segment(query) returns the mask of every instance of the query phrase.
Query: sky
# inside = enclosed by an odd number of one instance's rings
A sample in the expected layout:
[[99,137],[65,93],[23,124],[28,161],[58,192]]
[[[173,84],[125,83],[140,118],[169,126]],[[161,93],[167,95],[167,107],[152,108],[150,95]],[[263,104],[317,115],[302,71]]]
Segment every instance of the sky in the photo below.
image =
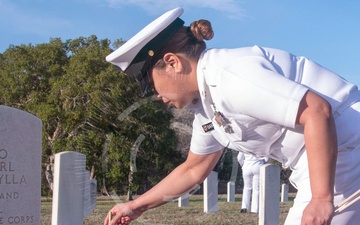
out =
[[310,0],[270,0],[266,1],[262,0],[0,0],[0,53],[4,52],[11,45],[48,43],[51,38],[60,38],[64,41],[92,35],[96,35],[99,39],[108,39],[112,41],[119,39],[128,40],[142,28],[162,14],[176,7],[184,7],[184,14],[180,17],[188,26],[191,22],[201,19],[206,19],[211,22],[215,33],[214,38],[206,43],[209,48],[233,48],[256,45],[281,49],[288,51],[296,55],[306,56],[327,68],[339,74],[347,80],[360,86],[360,68],[358,68],[360,60],[360,1]]

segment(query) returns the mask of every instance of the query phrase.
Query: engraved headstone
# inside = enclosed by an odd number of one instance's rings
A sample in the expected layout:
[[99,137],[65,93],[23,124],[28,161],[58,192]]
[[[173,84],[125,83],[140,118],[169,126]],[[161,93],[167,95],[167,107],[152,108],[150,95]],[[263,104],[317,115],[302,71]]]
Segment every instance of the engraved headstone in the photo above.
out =
[[276,165],[272,164],[266,164],[260,167],[260,194],[259,199],[260,197],[259,204],[259,225],[279,225],[280,201],[280,167]]
[[0,106],[0,224],[16,224],[39,225],[40,221],[41,189],[41,156],[42,124],[41,120],[33,115],[15,108]]

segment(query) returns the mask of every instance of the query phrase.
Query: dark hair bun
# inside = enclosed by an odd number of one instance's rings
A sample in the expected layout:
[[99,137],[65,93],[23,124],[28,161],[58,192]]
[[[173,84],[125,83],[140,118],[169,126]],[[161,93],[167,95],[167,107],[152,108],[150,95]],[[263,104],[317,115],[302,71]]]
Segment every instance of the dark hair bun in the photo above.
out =
[[210,21],[202,19],[201,20],[195,21],[190,24],[190,29],[195,38],[199,41],[208,40],[212,39],[214,35]]

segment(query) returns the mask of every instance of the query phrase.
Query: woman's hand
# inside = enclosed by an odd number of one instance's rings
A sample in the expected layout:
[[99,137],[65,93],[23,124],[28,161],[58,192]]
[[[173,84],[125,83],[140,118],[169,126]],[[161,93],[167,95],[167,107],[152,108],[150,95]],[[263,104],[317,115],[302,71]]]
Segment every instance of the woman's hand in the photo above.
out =
[[[222,154],[222,150],[213,153],[202,155],[195,154],[189,151],[187,160],[176,168],[167,176],[151,189],[134,200],[126,203],[115,205],[110,211],[106,217],[104,225],[110,225],[127,224],[141,215],[145,211],[157,207],[166,203],[175,198],[179,197],[190,190],[191,190],[197,185],[201,183],[207,177],[214,167]],[[111,222],[109,222],[109,216],[112,216]]]
[[134,210],[133,210],[131,206],[132,202],[128,202],[126,203],[116,204],[109,212],[106,217],[104,223],[104,225],[117,225],[128,224],[133,220],[138,218],[142,213],[142,212]]
[[332,201],[325,201],[314,199],[312,199],[305,209],[304,209],[302,217],[301,225],[330,225],[334,212],[334,206]]

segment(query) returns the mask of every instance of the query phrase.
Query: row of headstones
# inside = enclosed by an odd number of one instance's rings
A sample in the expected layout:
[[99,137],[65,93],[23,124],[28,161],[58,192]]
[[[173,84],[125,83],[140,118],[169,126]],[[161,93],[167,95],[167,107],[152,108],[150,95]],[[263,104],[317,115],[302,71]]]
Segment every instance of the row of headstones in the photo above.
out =
[[[40,224],[41,188],[41,155],[42,123],[40,119],[24,111],[0,105],[0,224],[23,224],[36,225]],[[83,217],[90,215],[91,210],[96,207],[96,180],[90,180],[89,171],[85,170],[86,156],[77,152],[63,152],[55,155],[54,183],[52,213],[52,225],[73,224],[83,224]],[[279,167],[275,165],[265,165],[260,170],[260,196],[259,225],[265,225],[279,224],[279,194],[280,176]],[[204,212],[216,212],[218,208],[218,180],[216,172],[212,172],[204,182]],[[229,200],[234,199],[234,185],[230,183],[228,196]],[[189,194],[180,198],[179,203],[183,205],[188,199]]]
[[[91,212],[96,206],[96,180],[89,180],[89,171],[85,170],[86,156],[77,152],[63,152],[55,155],[55,166],[52,217],[52,225],[73,224],[82,224],[84,216],[89,216]],[[279,213],[280,201],[287,201],[288,197],[288,187],[286,184],[282,185],[281,199],[279,198],[280,180],[280,170],[279,166],[271,164],[265,164],[260,169],[260,185],[259,208],[259,225],[279,225]],[[218,212],[218,173],[213,170],[203,183],[204,193],[204,213]],[[227,202],[235,201],[235,187],[234,182],[228,182]],[[178,199],[178,207],[189,206],[189,199],[190,193],[187,193]],[[191,192],[195,193],[196,189]]]
[[[280,170],[279,166],[271,164],[264,164],[260,169],[260,176],[259,211],[259,225],[279,225],[279,219],[280,201],[284,202],[288,201],[288,192],[289,188],[287,184],[283,184],[281,190],[281,197],[279,196],[280,182]],[[204,191],[203,190],[204,200],[204,212],[207,213],[218,212],[218,172],[212,171],[210,175],[206,178],[203,185]],[[231,202],[235,201],[235,186],[234,182],[228,182],[227,187],[227,202]],[[178,206],[180,207],[189,206],[189,198],[190,194],[186,193],[178,199]],[[195,190],[191,192],[197,192]]]
[[[62,152],[55,155],[55,167],[54,178],[55,176],[54,186],[52,212],[52,225],[73,224],[82,224],[84,216],[89,216],[91,211],[96,208],[96,180],[89,180],[90,174],[85,168],[86,156],[77,152]],[[280,200],[279,196],[280,182],[280,167],[272,164],[265,164],[260,169],[260,185],[259,208],[259,225],[271,225],[279,224],[279,220]],[[204,213],[218,212],[218,173],[213,171],[205,180],[203,185],[204,189]],[[234,182],[228,182],[227,202],[235,201],[235,187]],[[189,206],[189,199],[190,193],[187,193],[178,199],[178,207]],[[287,201],[288,197],[288,186],[282,184],[281,201]],[[195,193],[196,189],[191,192]]]
[[[96,180],[89,180],[89,171],[85,170],[86,156],[77,152],[63,152],[55,155],[55,164],[53,201],[52,210],[52,225],[73,224],[83,224],[83,216],[89,216],[91,212],[96,206]],[[279,219],[280,201],[287,201],[288,197],[288,187],[286,184],[282,185],[281,198],[279,198],[280,180],[280,170],[279,166],[271,164],[265,164],[260,169],[259,223],[259,225],[279,225]],[[218,176],[217,172],[212,171],[203,183],[204,193],[204,213],[218,212]],[[227,202],[235,201],[235,186],[233,182],[228,182]],[[189,199],[190,193],[187,193],[178,199],[178,207],[189,206]],[[196,189],[191,192],[195,193]]]

